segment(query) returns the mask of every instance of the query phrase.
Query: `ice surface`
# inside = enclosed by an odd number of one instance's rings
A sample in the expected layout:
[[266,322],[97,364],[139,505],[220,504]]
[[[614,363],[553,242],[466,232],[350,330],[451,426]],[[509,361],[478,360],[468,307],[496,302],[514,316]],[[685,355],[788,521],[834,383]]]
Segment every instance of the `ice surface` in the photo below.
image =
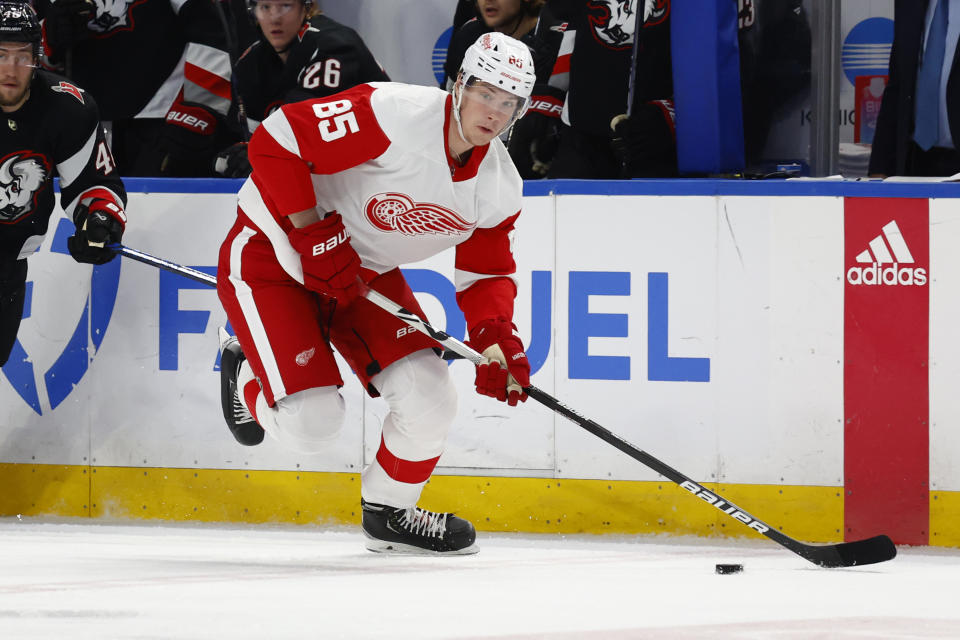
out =
[[[359,531],[340,528],[98,524],[88,520],[64,521],[0,518],[0,639],[107,639],[440,638],[553,639],[702,638],[787,639],[836,638],[960,638],[960,550],[906,548],[890,563],[850,569],[821,569],[768,541],[724,541],[683,538],[480,534],[480,554],[447,558],[385,556],[365,551]],[[716,563],[744,563],[742,574],[715,575]]]

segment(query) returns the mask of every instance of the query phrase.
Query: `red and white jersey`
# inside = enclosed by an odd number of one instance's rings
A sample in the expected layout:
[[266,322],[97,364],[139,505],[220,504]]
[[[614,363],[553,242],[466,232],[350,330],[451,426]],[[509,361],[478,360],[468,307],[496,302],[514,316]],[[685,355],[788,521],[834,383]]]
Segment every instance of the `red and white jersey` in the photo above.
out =
[[269,239],[280,265],[297,281],[304,282],[300,258],[286,237],[292,226],[286,216],[315,207],[321,212],[339,212],[364,268],[380,273],[421,260],[457,246],[455,281],[460,304],[470,325],[485,317],[512,317],[515,265],[511,248],[513,226],[521,208],[522,182],[503,144],[496,138],[489,145],[474,148],[466,166],[456,168],[449,155],[446,134],[451,116],[451,95],[437,88],[391,83],[366,83],[333,96],[285,105],[263,121],[249,143],[249,157],[254,171],[239,192],[239,206],[246,218]]

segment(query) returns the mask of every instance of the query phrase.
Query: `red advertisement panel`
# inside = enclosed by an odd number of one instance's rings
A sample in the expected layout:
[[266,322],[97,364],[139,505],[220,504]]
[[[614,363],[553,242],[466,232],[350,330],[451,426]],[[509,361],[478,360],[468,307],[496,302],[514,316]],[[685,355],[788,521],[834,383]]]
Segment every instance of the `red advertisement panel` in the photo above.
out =
[[845,202],[844,389],[845,436],[844,445],[846,539],[856,539],[881,533],[888,533],[897,544],[928,544],[929,500],[928,358],[929,270],[929,216],[927,199],[846,198]]

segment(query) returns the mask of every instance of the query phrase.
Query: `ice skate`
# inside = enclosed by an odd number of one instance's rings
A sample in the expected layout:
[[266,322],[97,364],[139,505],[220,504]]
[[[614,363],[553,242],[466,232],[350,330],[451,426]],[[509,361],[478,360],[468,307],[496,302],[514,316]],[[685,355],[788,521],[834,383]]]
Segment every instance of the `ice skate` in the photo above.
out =
[[221,403],[225,420],[235,439],[242,445],[251,446],[259,444],[263,441],[265,433],[263,429],[255,420],[250,412],[240,400],[237,384],[237,376],[241,365],[245,359],[238,341],[235,337],[230,335],[221,327],[219,331],[221,356]]
[[361,501],[362,511],[362,527],[367,539],[366,548],[371,551],[384,553],[434,555],[463,555],[477,553],[479,549],[475,542],[476,534],[474,526],[468,521],[449,513],[438,513],[425,510],[418,507],[398,508]]

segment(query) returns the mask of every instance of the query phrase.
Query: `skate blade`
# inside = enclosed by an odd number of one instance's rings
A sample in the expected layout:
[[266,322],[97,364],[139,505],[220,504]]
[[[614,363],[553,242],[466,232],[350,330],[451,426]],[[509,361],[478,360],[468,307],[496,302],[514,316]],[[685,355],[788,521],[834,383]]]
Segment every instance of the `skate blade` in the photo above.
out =
[[478,553],[479,547],[476,542],[467,547],[458,550],[444,551],[435,551],[401,543],[371,538],[368,535],[365,545],[368,550],[373,552],[394,555],[444,556],[457,555],[469,555]]

